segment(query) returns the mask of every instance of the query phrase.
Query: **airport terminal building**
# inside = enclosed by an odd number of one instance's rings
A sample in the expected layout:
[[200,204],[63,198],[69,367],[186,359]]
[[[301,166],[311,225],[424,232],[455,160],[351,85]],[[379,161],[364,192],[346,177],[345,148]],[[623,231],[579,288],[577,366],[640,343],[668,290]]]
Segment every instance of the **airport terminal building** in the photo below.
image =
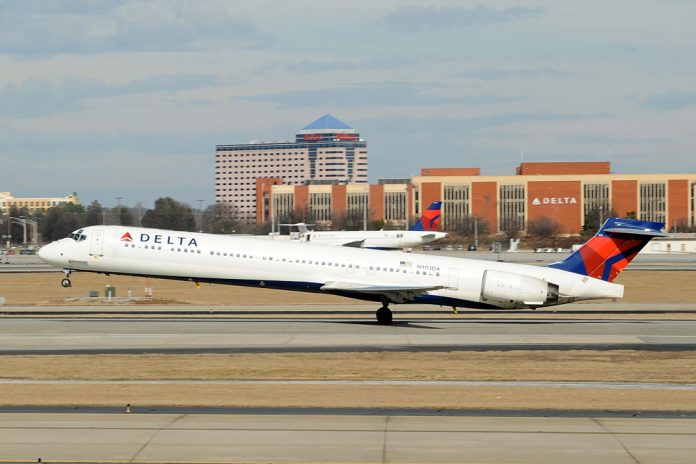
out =
[[457,230],[473,217],[486,224],[490,234],[505,231],[525,231],[531,221],[548,218],[557,223],[564,234],[578,234],[591,213],[603,219],[614,213],[621,217],[634,216],[641,219],[666,222],[666,230],[682,230],[696,226],[695,208],[696,174],[611,174],[610,162],[552,162],[548,163],[522,163],[512,176],[481,176],[479,168],[423,168],[420,175],[409,179],[383,180],[374,185],[358,185],[335,182],[331,185],[286,185],[278,179],[259,179],[256,195],[257,223],[288,216],[293,210],[297,216],[330,224],[331,218],[366,215],[371,219],[382,219],[400,227],[411,224],[432,201],[443,200],[442,230]]
[[258,221],[256,200],[257,183],[266,184],[281,183],[287,186],[300,186],[309,181],[348,184],[368,184],[368,161],[367,142],[361,138],[358,132],[343,122],[327,114],[308,125],[297,133],[294,141],[276,142],[263,142],[255,141],[246,144],[216,145],[215,168],[216,202],[230,204],[236,208],[239,219],[251,223]]

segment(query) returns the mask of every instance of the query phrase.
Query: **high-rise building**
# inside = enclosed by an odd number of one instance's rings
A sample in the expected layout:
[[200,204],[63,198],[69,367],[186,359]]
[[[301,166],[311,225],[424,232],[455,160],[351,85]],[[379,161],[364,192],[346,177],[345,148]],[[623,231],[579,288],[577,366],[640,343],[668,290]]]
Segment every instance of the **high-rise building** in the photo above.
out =
[[256,189],[257,179],[279,179],[284,185],[301,185],[311,181],[331,183],[368,183],[368,171],[367,142],[361,138],[357,131],[341,121],[327,114],[308,125],[296,134],[295,141],[277,142],[253,142],[246,144],[216,145],[216,202],[228,203],[236,208],[239,219],[251,223],[256,222]]

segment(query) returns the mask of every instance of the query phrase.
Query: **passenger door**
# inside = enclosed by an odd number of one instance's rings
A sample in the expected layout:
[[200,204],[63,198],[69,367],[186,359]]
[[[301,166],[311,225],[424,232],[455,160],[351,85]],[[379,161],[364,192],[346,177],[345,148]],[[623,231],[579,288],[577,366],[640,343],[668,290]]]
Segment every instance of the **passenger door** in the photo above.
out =
[[104,230],[95,230],[91,233],[90,254],[92,256],[103,256],[103,252]]

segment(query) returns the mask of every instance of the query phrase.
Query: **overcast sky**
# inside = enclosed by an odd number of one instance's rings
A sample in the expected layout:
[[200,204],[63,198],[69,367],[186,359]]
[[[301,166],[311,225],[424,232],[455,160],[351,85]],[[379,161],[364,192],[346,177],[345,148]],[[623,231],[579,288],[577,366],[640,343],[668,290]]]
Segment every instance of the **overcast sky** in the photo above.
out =
[[197,207],[197,201],[214,202],[214,145],[291,139],[304,126],[327,112],[352,126],[368,141],[370,179],[416,175],[422,167],[481,167],[484,174],[511,174],[523,155],[525,161],[584,161],[611,160],[617,173],[696,172],[696,2],[688,0],[480,1],[240,1],[1,0],[0,5],[0,189],[21,196],[61,196],[77,191],[84,204],[96,199],[109,206],[122,196],[124,204],[150,206],[158,196],[171,196]]

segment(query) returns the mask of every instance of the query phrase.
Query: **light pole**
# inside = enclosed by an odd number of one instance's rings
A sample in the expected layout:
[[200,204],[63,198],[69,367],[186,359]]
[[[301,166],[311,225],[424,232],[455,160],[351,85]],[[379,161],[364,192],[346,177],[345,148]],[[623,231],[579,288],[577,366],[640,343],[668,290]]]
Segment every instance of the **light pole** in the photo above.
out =
[[203,219],[202,212],[202,204],[204,200],[200,199],[197,199],[199,200],[195,200],[199,203],[198,214],[198,226],[199,232],[203,232],[202,217]]
[[11,235],[10,229],[10,225],[13,221],[16,224],[21,225],[23,228],[23,243],[24,245],[27,241],[27,233],[26,229],[27,221],[24,217],[11,217],[9,218],[8,229],[8,235]]
[[117,219],[117,224],[120,225],[121,225],[121,200],[124,198],[122,197],[115,197],[115,198],[117,201],[118,214]]

